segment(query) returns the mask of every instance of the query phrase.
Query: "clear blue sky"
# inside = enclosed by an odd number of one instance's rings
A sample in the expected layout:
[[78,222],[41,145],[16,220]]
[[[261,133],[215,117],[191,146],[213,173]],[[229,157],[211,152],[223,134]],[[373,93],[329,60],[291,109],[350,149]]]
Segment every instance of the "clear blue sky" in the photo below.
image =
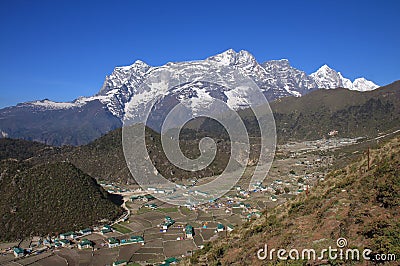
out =
[[293,66],[310,73],[325,63],[352,79],[363,76],[383,86],[400,78],[400,1],[327,1],[298,1],[204,1],[82,1],[40,0],[34,1],[0,0],[0,108],[25,101],[47,98],[58,101],[69,101],[81,96],[88,96],[96,93],[100,88],[106,75],[112,72],[115,66],[128,65],[139,59],[153,65],[161,65],[169,61],[176,61],[202,59],[230,48],[248,50],[261,62],[272,59],[288,58]]

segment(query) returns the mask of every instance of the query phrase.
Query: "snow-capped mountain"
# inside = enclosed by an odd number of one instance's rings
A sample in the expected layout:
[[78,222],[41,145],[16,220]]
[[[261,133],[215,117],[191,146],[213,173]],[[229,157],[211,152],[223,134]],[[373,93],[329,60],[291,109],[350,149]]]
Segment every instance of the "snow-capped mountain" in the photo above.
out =
[[380,87],[371,81],[367,80],[364,78],[358,78],[353,81],[352,86],[346,87],[344,88],[348,88],[351,90],[362,91],[370,91]]
[[276,91],[281,91],[281,97],[287,96],[284,94],[290,94],[298,97],[303,95],[317,88],[317,86],[314,80],[304,72],[295,68],[291,67],[287,59],[282,59],[280,60],[273,60],[263,63],[263,67],[270,76],[270,84],[267,85],[269,90]]
[[[140,105],[149,101],[154,97],[173,93],[159,89],[152,92],[140,91],[140,85],[148,74],[157,69],[167,69],[177,65],[186,69],[190,68],[195,81],[200,80],[204,69],[212,70],[219,65],[228,66],[238,69],[253,80],[261,89],[269,101],[282,97],[293,96],[299,97],[314,90],[321,88],[331,89],[341,87],[352,90],[365,91],[373,90],[379,86],[363,78],[357,79],[353,82],[343,77],[341,73],[336,71],[325,65],[310,75],[291,66],[287,59],[273,60],[259,64],[249,52],[243,50],[238,52],[230,49],[222,53],[200,61],[170,63],[157,67],[152,67],[139,60],[129,66],[117,67],[105,80],[102,87],[97,95],[89,97],[82,97],[70,103],[58,103],[47,100],[31,102],[33,106],[52,109],[79,107],[91,101],[98,100],[104,104],[112,114],[122,120],[127,116],[132,117],[136,116]],[[224,88],[223,92],[214,91],[214,95],[220,95],[219,99],[230,102],[233,108],[238,109],[247,107],[241,94],[231,93]],[[196,98],[198,94],[205,99],[210,96],[211,91],[204,93],[200,87],[193,86],[190,93],[186,85],[184,94],[177,98],[184,100],[188,98],[183,95],[189,95]],[[184,80],[190,77],[179,77]],[[214,88],[214,90],[221,90],[221,88]],[[174,94],[178,94],[175,89]]]
[[[29,139],[44,141],[50,144],[81,144],[89,141],[93,138],[121,125],[123,120],[128,118],[138,122],[143,122],[142,110],[154,99],[163,98],[157,111],[160,117],[172,108],[172,104],[180,102],[190,106],[194,112],[211,103],[216,99],[222,100],[235,109],[247,108],[248,104],[246,99],[247,91],[242,89],[234,89],[205,82],[204,77],[205,71],[209,75],[222,74],[227,81],[233,79],[233,71],[219,72],[221,68],[237,70],[255,82],[269,101],[288,96],[300,97],[314,90],[322,88],[336,88],[341,87],[359,91],[368,91],[377,88],[376,84],[361,77],[352,82],[341,74],[325,65],[310,75],[291,66],[287,59],[269,61],[259,64],[252,54],[247,51],[235,51],[230,49],[222,53],[197,61],[168,63],[162,66],[153,67],[139,60],[128,66],[116,67],[112,73],[106,77],[102,87],[96,95],[88,97],[81,97],[72,102],[60,103],[47,100],[29,102],[20,104],[0,110],[0,131],[11,137],[23,137],[28,134]],[[151,90],[145,89],[140,84],[154,71],[169,70],[173,73],[170,79],[183,80],[182,84],[169,88],[160,84]],[[89,128],[95,132],[83,140],[65,139],[54,141],[59,130],[76,124],[65,121],[66,117],[70,119],[75,119],[81,123],[80,128]],[[30,117],[31,128],[27,128],[24,124],[26,117]],[[187,70],[173,72],[175,68]],[[88,121],[82,119],[82,114],[86,115]]]
[[318,88],[323,88],[330,89],[339,88],[337,87],[346,88],[351,90],[364,91],[370,91],[375,89],[379,87],[379,86],[375,84],[371,81],[367,80],[364,78],[356,78],[353,83],[348,79],[343,77],[341,73],[334,70],[325,64],[321,67],[315,72],[309,76],[316,82]]
[[[139,106],[154,97],[162,95],[167,95],[172,92],[164,91],[160,89],[151,92],[138,90],[140,84],[149,72],[159,69],[167,69],[178,65],[184,68],[190,68],[194,81],[201,80],[201,74],[204,73],[204,69],[212,70],[219,65],[232,67],[239,70],[252,79],[261,89],[269,101],[288,96],[294,96],[299,97],[314,90],[321,88],[333,88],[344,87],[352,90],[367,91],[377,88],[378,86],[372,82],[361,78],[352,82],[344,77],[339,73],[325,65],[316,72],[310,75],[291,66],[288,60],[284,59],[280,60],[273,60],[260,64],[256,60],[248,51],[243,51],[235,52],[232,48],[222,53],[200,61],[170,63],[157,67],[152,67],[141,61],[137,61],[130,66],[120,67],[115,68],[112,74],[107,77],[98,95],[87,100],[94,98],[99,100],[104,103],[113,114],[121,119],[125,118],[126,116],[133,117],[138,115]],[[247,107],[241,94],[230,92],[225,89],[222,93],[221,88],[214,88],[214,95],[221,95],[220,99],[232,104],[235,109]],[[210,92],[204,93],[204,91],[197,89],[193,86],[191,96],[196,98],[199,94],[205,99],[213,93]],[[181,97],[175,97],[183,101],[188,99],[181,95]],[[187,87],[184,94],[188,94]]]

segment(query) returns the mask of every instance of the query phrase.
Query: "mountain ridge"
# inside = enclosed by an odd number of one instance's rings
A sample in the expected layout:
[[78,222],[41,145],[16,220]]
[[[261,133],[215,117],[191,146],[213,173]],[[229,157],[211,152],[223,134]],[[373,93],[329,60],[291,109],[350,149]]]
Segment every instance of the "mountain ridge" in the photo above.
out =
[[[259,64],[251,53],[245,50],[241,50],[236,53],[232,48],[214,56],[211,56],[203,60],[189,61],[186,63],[195,62],[210,61],[217,62],[223,65],[238,65],[247,71],[250,76],[252,71],[254,77],[254,68],[258,69],[259,71],[271,76],[275,76],[276,79],[281,80],[278,72],[289,69],[295,71],[297,75],[302,76],[301,83],[305,83],[305,89],[324,89],[346,88],[351,90],[364,91],[374,90],[379,87],[371,81],[364,78],[365,77],[356,78],[353,82],[349,79],[343,77],[342,73],[336,71],[325,64],[317,70],[309,75],[305,72],[291,66],[288,59],[269,60]],[[125,66],[119,66],[115,67],[111,74],[106,76],[102,86],[97,94],[87,97],[82,96],[70,102],[58,102],[47,99],[30,101],[18,104],[19,105],[31,104],[33,105],[59,109],[76,107],[97,99],[104,104],[106,100],[110,100],[115,97],[122,101],[122,95],[114,95],[116,88],[125,89],[130,93],[134,93],[134,85],[138,84],[141,78],[154,69],[160,68],[172,64],[176,64],[181,62],[171,62],[161,66],[151,66],[140,60],[136,60],[133,64]],[[115,116],[119,117],[118,112],[112,108],[108,108]],[[327,81],[325,75],[333,75],[333,80]],[[290,94],[294,96],[299,96],[304,95],[295,91]],[[277,83],[284,88],[284,85],[281,81]]]
[[[132,119],[136,122],[144,123],[144,116],[141,111],[151,102],[158,97],[164,100],[160,113],[164,113],[171,109],[172,105],[180,102],[189,104],[192,109],[203,108],[217,99],[224,101],[232,108],[237,110],[249,107],[245,98],[246,93],[238,93],[232,89],[220,85],[212,86],[203,82],[199,87],[195,85],[204,78],[205,72],[210,73],[216,72],[222,66],[227,66],[234,71],[238,70],[257,84],[268,101],[290,96],[300,97],[319,89],[323,86],[328,88],[347,87],[352,90],[369,91],[378,87],[377,85],[363,78],[356,79],[352,82],[344,77],[339,73],[325,65],[310,75],[301,70],[292,67],[287,59],[265,61],[261,65],[249,51],[242,50],[238,52],[230,49],[222,53],[197,61],[168,63],[161,66],[151,66],[140,60],[136,60],[132,65],[115,67],[112,73],[106,77],[102,86],[98,93],[89,97],[80,97],[70,102],[55,102],[47,99],[22,103],[15,106],[0,109],[0,135],[15,138],[21,138],[40,141],[52,145],[78,145],[85,144],[110,131],[121,126],[125,119]],[[141,85],[148,76],[155,71],[172,70],[177,68],[189,69],[184,74],[188,80],[194,80],[194,82],[174,88],[159,88],[151,91],[141,90]],[[222,73],[228,79],[234,78],[231,72]],[[175,77],[178,81],[180,73],[174,73]]]

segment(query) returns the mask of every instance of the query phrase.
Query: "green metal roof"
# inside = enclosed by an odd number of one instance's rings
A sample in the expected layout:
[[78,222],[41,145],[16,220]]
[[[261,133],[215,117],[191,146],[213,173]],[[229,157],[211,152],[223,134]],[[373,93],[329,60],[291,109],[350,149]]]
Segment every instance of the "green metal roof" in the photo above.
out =
[[23,254],[25,252],[24,249],[17,247],[16,248],[15,247],[13,251],[17,254]]
[[188,235],[189,233],[192,234],[193,232],[193,227],[190,225],[186,225],[185,230],[185,231]]
[[171,257],[169,258],[168,258],[163,262],[167,263],[171,263],[178,262],[178,259],[174,258],[176,257]]
[[101,232],[101,233],[105,234],[103,233],[108,233],[113,231],[110,229],[102,229]]
[[92,242],[87,239],[82,239],[82,240],[79,244],[82,246],[88,245],[92,246]]
[[144,238],[141,236],[131,236],[131,238],[130,239],[137,242],[144,242]]
[[165,221],[164,225],[169,226],[175,223],[175,222],[171,217],[167,216],[165,217]]
[[122,244],[129,243],[133,243],[136,242],[131,239],[123,239],[119,242]]

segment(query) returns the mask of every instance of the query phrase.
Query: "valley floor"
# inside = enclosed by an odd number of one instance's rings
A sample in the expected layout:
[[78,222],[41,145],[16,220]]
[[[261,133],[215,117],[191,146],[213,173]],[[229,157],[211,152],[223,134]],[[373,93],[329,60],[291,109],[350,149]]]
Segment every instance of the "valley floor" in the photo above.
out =
[[[119,194],[124,197],[123,207],[128,211],[112,225],[112,232],[100,233],[101,228],[95,228],[92,234],[73,240],[69,248],[59,248],[43,249],[42,253],[14,259],[11,248],[19,243],[0,244],[0,265],[110,265],[118,261],[124,261],[141,264],[160,263],[167,259],[180,258],[190,256],[194,250],[203,248],[206,243],[227,234],[247,221],[259,218],[269,209],[284,203],[299,194],[308,193],[309,188],[324,179],[326,175],[332,168],[336,158],[350,156],[356,154],[351,149],[344,151],[350,147],[355,147],[366,140],[354,139],[334,139],[310,141],[300,143],[294,142],[279,146],[276,156],[269,173],[263,183],[248,189],[249,180],[254,169],[250,167],[235,187],[220,199],[201,206],[177,207],[149,197],[148,191],[142,191],[138,186],[132,185],[113,184],[100,182],[105,189],[112,193]],[[132,236],[143,236],[145,244],[136,243],[125,245],[116,245],[110,249],[107,239],[114,238],[118,240],[128,239]],[[78,250],[77,245],[83,238],[90,240],[94,245],[93,249]],[[39,250],[40,246],[33,247],[31,241],[24,241],[20,246],[26,249],[32,249],[32,254]],[[188,236],[185,232],[186,225],[191,225],[194,229],[194,237]],[[162,226],[170,218],[175,222],[163,231]],[[193,181],[188,180],[188,185]]]

